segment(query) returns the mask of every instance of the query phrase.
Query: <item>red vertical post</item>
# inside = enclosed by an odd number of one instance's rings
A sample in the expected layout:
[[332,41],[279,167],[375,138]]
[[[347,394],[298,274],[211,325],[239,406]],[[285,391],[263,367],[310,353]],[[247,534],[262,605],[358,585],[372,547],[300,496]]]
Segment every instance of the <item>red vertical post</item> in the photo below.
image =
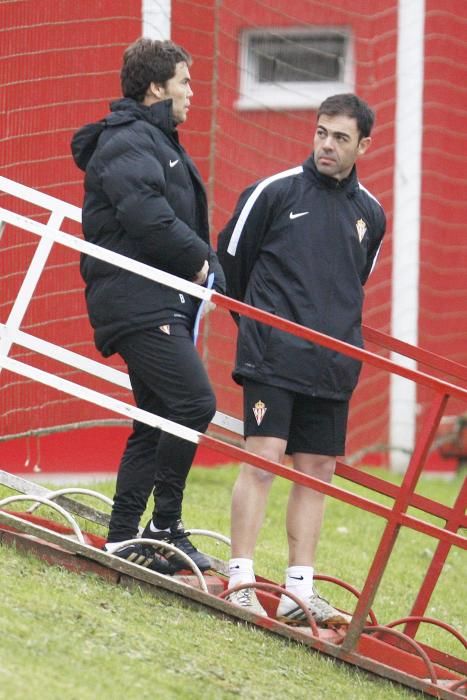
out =
[[[408,616],[418,616],[422,617],[425,613],[427,607],[451,548],[451,543],[440,541],[436,549],[423,581],[412,609]],[[455,533],[462,525],[467,494],[467,479],[465,479],[462,485],[448,521],[446,523],[445,529]],[[408,636],[415,637],[415,636],[421,621],[411,621],[406,624],[404,631]]]
[[448,398],[448,394],[439,394],[434,399],[427,415],[407,470],[394,503],[393,508],[370,569],[359,599],[353,618],[342,646],[345,651],[350,651],[354,649],[365,625],[367,616],[370,609],[390,557],[400,529],[400,515],[406,511],[415,488],[429,450],[445,408]]

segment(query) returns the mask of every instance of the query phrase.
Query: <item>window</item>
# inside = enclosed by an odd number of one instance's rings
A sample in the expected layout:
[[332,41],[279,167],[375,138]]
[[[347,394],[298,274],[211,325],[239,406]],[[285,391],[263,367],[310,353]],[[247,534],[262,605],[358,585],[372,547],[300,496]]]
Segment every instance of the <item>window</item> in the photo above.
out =
[[241,41],[240,80],[240,96],[236,106],[240,109],[282,109],[297,108],[308,109],[317,107],[327,96],[340,92],[350,92],[354,90],[353,44],[350,33],[347,29],[322,27],[295,29],[262,29],[248,30],[243,33]]

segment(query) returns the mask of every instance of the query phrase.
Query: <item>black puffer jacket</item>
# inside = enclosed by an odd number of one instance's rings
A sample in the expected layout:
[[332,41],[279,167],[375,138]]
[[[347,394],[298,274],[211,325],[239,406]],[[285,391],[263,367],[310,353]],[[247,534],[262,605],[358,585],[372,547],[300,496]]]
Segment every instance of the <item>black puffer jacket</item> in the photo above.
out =
[[[83,232],[87,241],[191,281],[208,258],[211,272],[215,274],[214,289],[224,292],[225,279],[217,258],[210,246],[206,193],[197,169],[179,142],[172,118],[172,100],[167,100],[147,107],[127,97],[111,104],[111,113],[101,121],[86,125],[74,135],[71,146],[75,163],[86,172],[83,212]],[[120,337],[137,330],[167,323],[183,323],[191,328],[198,306],[197,299],[84,254],[81,260],[81,272],[86,284],[86,301],[97,347],[106,357],[114,352],[114,343]]]
[[[385,215],[379,203],[359,184],[355,170],[342,182],[319,173],[311,156],[304,164],[256,183],[242,194],[233,217],[219,236],[219,258],[226,275],[229,296],[356,346],[362,346],[361,323],[364,285],[375,261],[385,230]],[[349,357],[245,317],[240,317],[234,379],[240,383],[246,378],[309,395],[340,400],[349,399],[358,378],[361,363]]]

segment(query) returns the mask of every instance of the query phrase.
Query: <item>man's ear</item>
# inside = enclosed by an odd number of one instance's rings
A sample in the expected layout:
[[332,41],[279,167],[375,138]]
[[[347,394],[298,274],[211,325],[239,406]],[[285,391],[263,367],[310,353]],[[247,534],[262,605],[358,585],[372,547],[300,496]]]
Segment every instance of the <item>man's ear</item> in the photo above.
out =
[[162,84],[153,82],[151,82],[149,88],[150,93],[155,97],[155,98],[160,100],[164,98],[165,94],[165,90]]
[[367,151],[370,146],[372,141],[371,137],[364,137],[359,141],[358,148],[358,155],[362,155]]

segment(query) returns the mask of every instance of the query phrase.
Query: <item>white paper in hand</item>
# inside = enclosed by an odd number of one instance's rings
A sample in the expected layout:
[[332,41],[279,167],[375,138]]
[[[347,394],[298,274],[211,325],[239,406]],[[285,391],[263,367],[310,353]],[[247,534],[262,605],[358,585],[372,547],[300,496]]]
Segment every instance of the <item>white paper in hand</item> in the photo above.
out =
[[[199,306],[194,325],[193,330],[193,341],[196,346],[198,337],[200,324],[202,317],[203,317],[206,303],[206,300],[202,300]],[[213,287],[214,279],[214,273],[210,273],[207,278],[205,285],[206,288],[210,289]]]

